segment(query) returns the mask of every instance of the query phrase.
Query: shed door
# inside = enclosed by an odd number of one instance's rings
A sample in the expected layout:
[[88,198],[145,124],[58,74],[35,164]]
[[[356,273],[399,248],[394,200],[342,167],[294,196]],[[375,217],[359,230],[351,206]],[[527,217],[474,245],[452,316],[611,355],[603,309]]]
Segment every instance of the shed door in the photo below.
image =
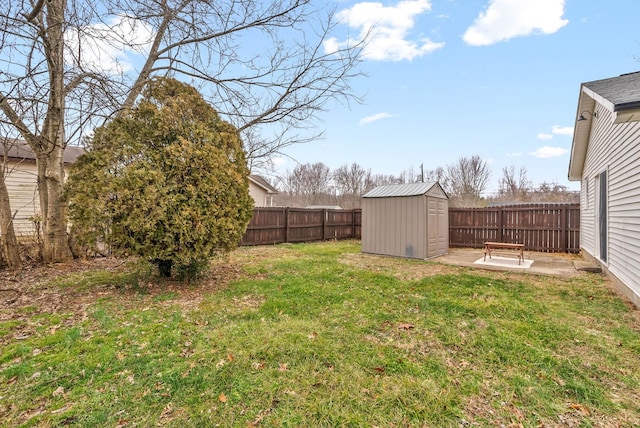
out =
[[442,199],[434,198],[428,198],[428,209],[427,228],[428,232],[427,241],[428,245],[427,252],[427,257],[429,258],[448,253],[448,218],[447,201]]

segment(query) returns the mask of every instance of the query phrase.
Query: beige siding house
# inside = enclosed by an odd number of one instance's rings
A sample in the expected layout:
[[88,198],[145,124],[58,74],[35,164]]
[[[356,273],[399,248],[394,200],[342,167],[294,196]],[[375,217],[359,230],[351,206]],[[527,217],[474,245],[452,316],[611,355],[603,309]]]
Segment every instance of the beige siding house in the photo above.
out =
[[362,196],[362,252],[369,253],[419,259],[427,259],[448,253],[448,197],[437,182],[379,186]]
[[279,192],[262,177],[258,175],[253,174],[249,176],[249,192],[254,201],[254,207],[273,207],[273,196]]
[[580,88],[576,120],[568,175],[570,180],[581,182],[581,226],[580,242],[582,252],[586,257],[596,259],[616,285],[636,306],[640,307],[640,73],[631,73],[612,78],[583,83]]
[[[14,226],[16,235],[21,236],[33,235],[35,231],[33,218],[40,213],[37,186],[37,170],[34,153],[25,141],[19,140],[9,140],[6,145],[6,149],[0,145],[0,163],[7,159],[5,180],[11,205],[12,214],[14,214]],[[65,149],[64,160],[67,169],[84,151],[81,147],[70,146]]]

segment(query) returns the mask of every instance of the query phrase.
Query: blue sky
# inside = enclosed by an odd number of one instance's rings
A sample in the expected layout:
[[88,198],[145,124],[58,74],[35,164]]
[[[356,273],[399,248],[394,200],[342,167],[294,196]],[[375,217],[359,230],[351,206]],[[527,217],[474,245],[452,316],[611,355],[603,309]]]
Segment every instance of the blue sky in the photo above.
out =
[[364,104],[331,105],[319,125],[326,135],[322,140],[289,148],[285,153],[295,160],[284,157],[278,160],[277,173],[282,174],[299,163],[323,162],[332,169],[355,162],[374,173],[399,175],[403,170],[423,164],[426,170],[454,163],[459,157],[479,155],[487,161],[493,173],[488,192],[494,192],[504,166],[525,167],[532,183],[556,182],[577,191],[579,184],[566,180],[580,83],[640,70],[640,31],[637,24],[640,13],[640,0],[612,0],[607,2],[590,0],[407,0],[401,1],[365,2],[340,1],[337,6],[342,22],[340,31],[327,47],[348,43],[347,34],[356,34],[374,23],[378,34],[366,52],[362,69],[368,75],[353,82],[354,91],[364,95]]

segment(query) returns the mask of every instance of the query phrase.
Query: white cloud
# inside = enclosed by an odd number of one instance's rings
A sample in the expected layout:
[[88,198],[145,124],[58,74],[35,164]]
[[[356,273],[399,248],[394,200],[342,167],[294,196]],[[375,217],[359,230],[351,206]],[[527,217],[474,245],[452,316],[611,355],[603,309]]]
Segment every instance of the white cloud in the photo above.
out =
[[133,69],[133,64],[136,55],[143,55],[147,53],[154,36],[153,29],[145,24],[132,18],[121,16],[115,16],[105,23],[97,23],[85,27],[68,29],[65,35],[65,42],[66,46],[65,61],[77,65],[79,61],[83,68],[105,73],[125,73]]
[[564,127],[562,127],[558,125],[554,125],[552,128],[552,133],[554,134],[561,135],[565,135],[572,136],[574,131],[574,128],[570,126]]
[[568,153],[568,150],[560,147],[543,146],[532,152],[529,152],[529,155],[538,158],[544,159],[562,156]]
[[508,40],[515,37],[536,34],[551,34],[568,24],[569,20],[563,19],[565,0],[491,0],[487,9],[478,16],[471,27],[469,27],[463,36],[463,40],[468,44],[474,46],[485,46]]
[[[431,10],[431,4],[429,0],[404,0],[399,2],[394,6],[385,6],[379,2],[366,2],[358,3],[349,9],[342,10],[336,16],[342,22],[352,28],[358,29],[360,40],[370,33],[369,39],[363,51],[363,58],[382,61],[395,61],[410,60],[425,55],[443,47],[445,43],[436,43],[425,37],[414,40],[408,39],[408,33],[414,26],[416,16]],[[340,41],[334,37],[326,41],[324,47],[326,52],[333,52],[352,45],[357,42],[350,39]]]
[[537,139],[542,140],[550,140],[554,138],[554,135],[565,135],[572,136],[573,134],[574,128],[569,126],[567,127],[562,127],[558,125],[553,125],[550,133],[545,133],[541,132],[536,135]]
[[379,113],[369,116],[368,116],[360,120],[358,123],[360,126],[368,124],[382,119],[394,117],[392,116],[394,115],[384,112],[380,113]]

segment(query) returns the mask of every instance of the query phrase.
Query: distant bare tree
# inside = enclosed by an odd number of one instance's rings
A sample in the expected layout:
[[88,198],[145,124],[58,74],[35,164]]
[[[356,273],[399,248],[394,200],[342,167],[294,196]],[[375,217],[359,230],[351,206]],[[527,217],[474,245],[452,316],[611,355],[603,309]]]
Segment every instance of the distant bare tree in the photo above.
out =
[[371,174],[370,170],[366,170],[356,163],[352,163],[350,166],[346,164],[340,167],[333,172],[333,181],[338,195],[340,199],[340,206],[343,208],[358,208],[361,206],[360,199],[362,195],[371,189]]
[[327,197],[331,195],[332,186],[331,179],[331,171],[329,167],[321,162],[296,165],[293,171],[289,172],[278,180],[280,186],[285,192],[289,200],[288,206],[294,206],[320,205],[323,200],[326,201]]
[[446,176],[446,172],[444,168],[442,167],[437,167],[436,169],[432,170],[428,170],[425,174],[425,181],[433,181],[437,182],[442,183],[445,181]]
[[573,203],[579,203],[579,199],[580,195],[578,191],[570,191],[566,186],[553,182],[549,183],[547,182],[543,182],[531,191],[531,200],[537,202]]
[[400,184],[406,184],[415,183],[421,181],[421,175],[412,165],[404,170],[400,173],[399,178]]
[[465,157],[459,158],[457,162],[447,166],[444,183],[444,188],[451,198],[450,204],[457,206],[477,206],[481,204],[482,196],[482,192],[486,189],[491,173],[486,161],[482,160],[477,154],[469,158]]
[[521,202],[526,201],[532,188],[532,184],[527,177],[527,171],[525,167],[521,167],[516,177],[515,167],[513,166],[503,168],[502,171],[503,175],[499,180],[498,197],[502,199],[517,202]]
[[403,184],[402,179],[393,175],[378,174],[374,174],[371,176],[370,183],[366,187],[372,189],[379,186],[398,184]]

